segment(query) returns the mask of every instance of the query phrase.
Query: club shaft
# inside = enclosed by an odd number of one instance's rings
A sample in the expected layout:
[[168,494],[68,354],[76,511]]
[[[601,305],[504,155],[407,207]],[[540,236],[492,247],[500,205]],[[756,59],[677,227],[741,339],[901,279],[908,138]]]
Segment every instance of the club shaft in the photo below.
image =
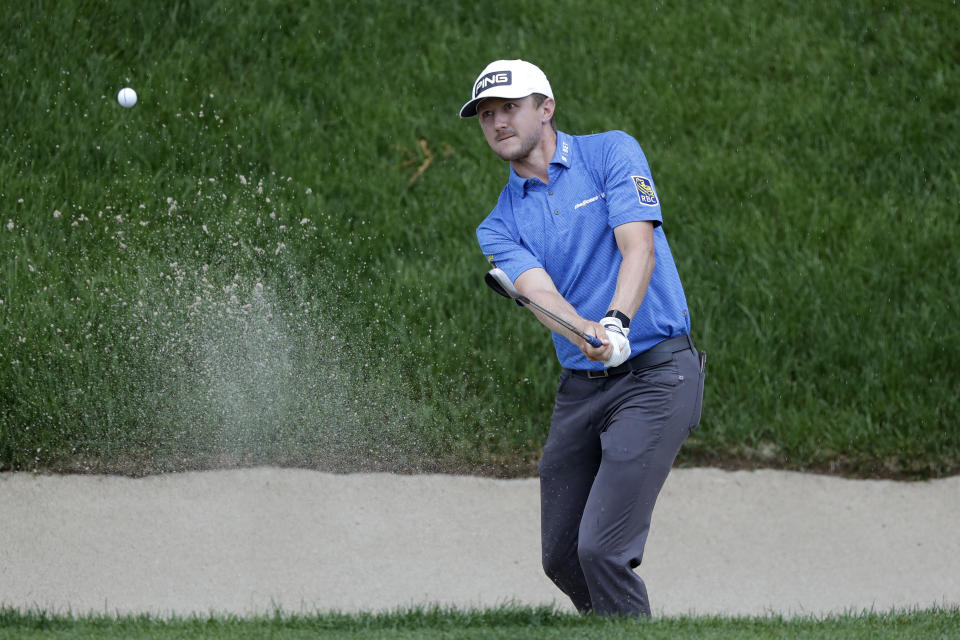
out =
[[516,299],[523,304],[527,305],[537,310],[561,326],[567,329],[586,341],[594,347],[601,347],[602,343],[597,337],[589,335],[558,316],[552,312],[535,303],[525,296],[519,294]]

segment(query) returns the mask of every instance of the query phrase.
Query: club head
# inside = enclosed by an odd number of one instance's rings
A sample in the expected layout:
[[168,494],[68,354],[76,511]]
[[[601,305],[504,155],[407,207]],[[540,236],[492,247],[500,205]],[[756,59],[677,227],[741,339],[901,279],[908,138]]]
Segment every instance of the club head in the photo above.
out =
[[485,274],[484,279],[487,285],[494,291],[500,295],[507,298],[516,299],[519,295],[506,273],[499,268],[493,268]]

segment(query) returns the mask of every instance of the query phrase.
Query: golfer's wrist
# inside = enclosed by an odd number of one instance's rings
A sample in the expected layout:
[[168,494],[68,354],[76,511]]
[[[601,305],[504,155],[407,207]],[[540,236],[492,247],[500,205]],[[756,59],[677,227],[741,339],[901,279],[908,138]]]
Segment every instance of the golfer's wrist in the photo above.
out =
[[611,308],[605,313],[605,317],[609,317],[614,318],[620,321],[621,325],[624,329],[628,329],[630,325],[630,317],[622,312],[615,308]]

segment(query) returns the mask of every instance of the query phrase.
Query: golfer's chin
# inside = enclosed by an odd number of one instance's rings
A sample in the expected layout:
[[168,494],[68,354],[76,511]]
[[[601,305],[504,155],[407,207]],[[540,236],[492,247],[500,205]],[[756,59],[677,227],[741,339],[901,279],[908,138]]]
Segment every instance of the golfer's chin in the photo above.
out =
[[524,149],[519,138],[515,136],[498,141],[493,145],[493,150],[502,160],[511,162],[519,160],[525,157],[529,154],[529,150]]

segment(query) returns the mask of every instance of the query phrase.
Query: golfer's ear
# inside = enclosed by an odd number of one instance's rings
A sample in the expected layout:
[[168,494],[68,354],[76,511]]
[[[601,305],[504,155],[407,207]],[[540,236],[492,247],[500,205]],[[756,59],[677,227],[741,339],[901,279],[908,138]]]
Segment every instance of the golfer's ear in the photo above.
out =
[[544,115],[542,119],[542,123],[546,123],[550,121],[554,114],[555,108],[555,102],[553,98],[547,97],[544,101],[541,106],[544,111]]

